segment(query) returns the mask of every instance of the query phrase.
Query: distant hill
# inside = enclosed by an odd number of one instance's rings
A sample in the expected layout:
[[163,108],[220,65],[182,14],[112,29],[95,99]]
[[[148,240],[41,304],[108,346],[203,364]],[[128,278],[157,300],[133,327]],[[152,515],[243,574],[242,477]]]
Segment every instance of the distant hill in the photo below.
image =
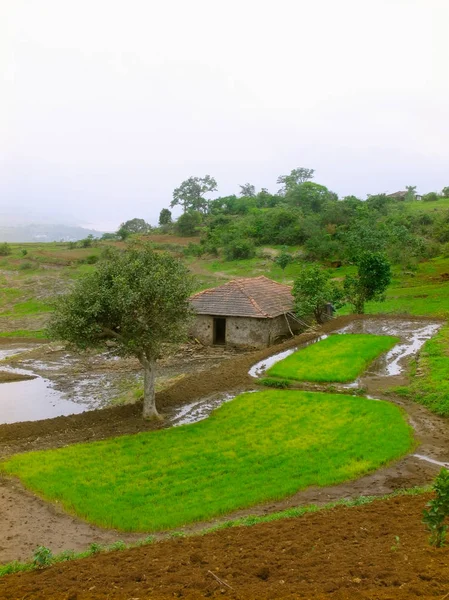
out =
[[101,237],[102,233],[97,231],[83,228],[78,226],[62,225],[38,224],[32,224],[20,226],[0,226],[0,242],[44,242],[67,241],[75,241],[86,238],[89,234],[95,237]]

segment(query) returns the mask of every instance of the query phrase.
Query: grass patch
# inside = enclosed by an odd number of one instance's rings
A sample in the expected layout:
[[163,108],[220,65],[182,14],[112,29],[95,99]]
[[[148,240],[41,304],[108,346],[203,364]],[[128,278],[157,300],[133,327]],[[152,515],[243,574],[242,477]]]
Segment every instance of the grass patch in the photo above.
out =
[[424,405],[438,415],[449,417],[449,326],[445,325],[436,336],[425,343],[418,358],[412,362],[410,369],[411,381],[410,385],[393,388],[395,392]]
[[30,300],[20,303],[15,304],[13,308],[9,311],[2,312],[2,316],[9,316],[18,317],[53,311],[52,310],[52,307],[48,304],[39,300],[34,299],[30,299]]
[[152,531],[169,529],[218,516],[268,500],[282,498],[312,485],[325,486],[356,478],[405,454],[413,444],[411,430],[398,407],[386,402],[375,402],[343,395],[292,391],[266,390],[260,392],[243,394],[215,411],[208,420],[176,428],[121,437],[100,442],[79,444],[55,450],[16,455],[0,465],[3,472],[20,477],[26,486],[48,500],[60,502],[65,509],[92,523],[128,531]]
[[0,337],[3,338],[18,338],[16,337],[25,338],[48,339],[47,335],[45,330],[13,330],[15,331],[4,332],[0,332]]
[[357,378],[376,357],[390,349],[398,342],[399,338],[388,336],[379,336],[367,334],[334,334],[325,339],[301,349],[272,366],[267,372],[268,376],[303,381],[326,382],[348,382]]

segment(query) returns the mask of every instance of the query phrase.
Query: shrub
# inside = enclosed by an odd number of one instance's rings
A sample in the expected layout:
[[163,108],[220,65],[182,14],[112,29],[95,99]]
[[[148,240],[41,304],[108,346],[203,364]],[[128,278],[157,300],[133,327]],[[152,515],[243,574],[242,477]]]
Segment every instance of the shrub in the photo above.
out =
[[234,240],[230,242],[225,246],[224,251],[226,260],[240,260],[247,259],[251,258],[255,256],[255,245],[249,240],[242,239],[238,240]]
[[291,382],[290,381],[286,379],[282,379],[272,378],[267,377],[267,378],[262,379],[258,382],[264,386],[271,387],[281,389],[285,389],[290,387],[291,386]]
[[21,249],[21,254],[22,256],[26,256],[28,254],[28,250],[26,249]]
[[438,194],[434,192],[430,192],[422,196],[422,201],[426,202],[430,202],[439,200],[439,198]]
[[449,517],[449,470],[443,468],[435,480],[433,487],[435,493],[435,497],[427,503],[426,508],[423,512],[423,522],[427,527],[431,534],[429,540],[430,544],[440,548],[444,545],[448,528],[447,521]]
[[86,264],[96,264],[99,260],[99,256],[94,254],[87,256],[85,260]]
[[42,567],[49,566],[52,562],[53,556],[52,551],[48,548],[44,546],[39,546],[35,551],[33,557],[33,562],[34,566],[38,567]]
[[9,244],[5,242],[0,244],[0,256],[7,256],[11,254],[11,249]]
[[200,244],[197,244],[190,242],[188,246],[187,247],[183,249],[183,254],[186,256],[190,256],[199,257],[203,256],[206,252],[206,250],[204,246]]
[[31,262],[27,261],[20,264],[19,269],[22,270],[30,270],[34,268],[34,266]]

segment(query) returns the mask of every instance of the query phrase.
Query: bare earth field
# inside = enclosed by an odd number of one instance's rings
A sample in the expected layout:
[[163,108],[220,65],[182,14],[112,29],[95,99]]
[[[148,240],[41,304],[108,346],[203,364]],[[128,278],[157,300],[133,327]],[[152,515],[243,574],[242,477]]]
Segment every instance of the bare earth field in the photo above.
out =
[[122,599],[225,598],[245,600],[297,599],[374,600],[443,599],[449,588],[449,548],[437,549],[427,546],[427,535],[421,523],[421,512],[425,498],[418,496],[397,498],[354,508],[341,507],[298,518],[220,531],[209,535],[169,540],[141,548],[98,555],[87,559],[60,564],[44,570],[8,576],[0,578],[0,597],[4,599],[55,600]]
[[[169,540],[142,548],[96,556],[82,561],[63,563],[42,571],[8,576],[0,579],[0,598],[62,598],[66,599],[109,598],[200,598],[204,597],[255,598],[442,598],[449,590],[449,551],[430,548],[421,521],[421,512],[426,499],[420,496],[398,498],[350,509],[342,507],[295,519],[225,530],[208,535]],[[188,367],[186,377],[158,395],[158,402],[166,418],[164,423],[144,423],[140,417],[140,403],[40,421],[0,425],[0,457],[22,451],[57,447],[81,441],[95,440],[117,435],[168,426],[180,408],[200,398],[256,388],[247,371],[253,364],[273,354],[272,349],[231,356],[198,374]],[[119,539],[129,542],[142,537],[93,527],[34,496],[16,481],[3,478],[0,483],[0,564],[15,559],[29,559],[37,546],[44,545],[56,553],[66,549],[83,550],[93,542],[107,544]],[[441,467],[412,455],[358,480],[327,488],[311,488],[286,499],[229,515],[224,520],[250,514],[264,514],[294,506],[316,504],[362,495],[382,495],[402,488],[429,483]],[[449,421],[432,414],[420,405],[388,396],[404,408],[420,442],[418,453],[436,461],[446,461],[449,456]],[[384,397],[385,388],[403,383],[404,374],[381,377],[369,372],[362,383],[374,397]],[[363,318],[340,317],[322,328],[323,332],[363,323]],[[282,350],[314,338],[318,333],[307,333],[276,348]],[[184,529],[186,533],[196,533],[208,524],[202,523]]]

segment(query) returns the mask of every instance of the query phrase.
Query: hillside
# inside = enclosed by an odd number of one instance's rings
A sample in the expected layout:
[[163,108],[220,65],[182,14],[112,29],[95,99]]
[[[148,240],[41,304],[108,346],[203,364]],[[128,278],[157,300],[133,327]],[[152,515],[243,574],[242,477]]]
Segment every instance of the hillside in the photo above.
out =
[[0,242],[9,242],[13,243],[71,241],[79,240],[91,235],[95,237],[100,237],[102,233],[94,230],[86,229],[81,227],[68,225],[36,224],[28,224],[30,225],[4,226],[0,226]]

